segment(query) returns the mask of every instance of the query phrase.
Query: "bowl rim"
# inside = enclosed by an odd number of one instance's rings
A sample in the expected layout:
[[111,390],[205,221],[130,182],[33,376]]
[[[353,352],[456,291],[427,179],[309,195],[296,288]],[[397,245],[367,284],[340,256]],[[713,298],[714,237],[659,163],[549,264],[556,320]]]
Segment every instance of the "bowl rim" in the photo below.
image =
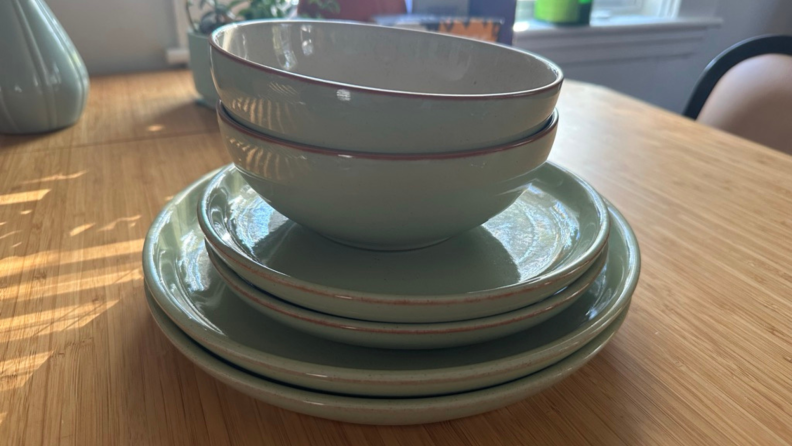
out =
[[[486,100],[514,98],[538,95],[561,88],[564,80],[564,74],[560,67],[548,59],[529,51],[502,44],[488,42],[466,37],[419,30],[407,29],[357,22],[338,20],[302,20],[280,19],[276,20],[264,19],[232,23],[223,26],[213,31],[209,37],[209,43],[212,51],[247,67],[288,78],[294,79],[328,87],[345,89],[372,94],[402,97],[407,98],[418,98],[440,100]],[[547,66],[555,75],[555,79],[547,85],[531,89],[499,93],[459,94],[431,93],[377,88],[329,80],[307,75],[295,73],[252,61],[222,48],[217,42],[218,36],[233,28],[240,28],[254,26],[263,23],[268,25],[289,24],[299,25],[320,23],[325,24],[373,28],[384,28],[399,33],[405,33],[430,34],[432,38],[459,39],[469,41],[482,46],[491,46],[499,49],[530,56]]]
[[353,158],[404,161],[453,159],[485,155],[517,148],[530,144],[549,136],[557,129],[559,120],[559,112],[557,108],[553,110],[552,114],[546,119],[544,127],[538,131],[521,139],[489,147],[460,151],[417,153],[397,153],[356,151],[323,147],[295,142],[270,135],[250,128],[238,122],[228,111],[223,104],[221,99],[216,102],[216,109],[218,118],[222,123],[247,136],[273,144],[311,153],[329,156],[337,156],[349,159]]

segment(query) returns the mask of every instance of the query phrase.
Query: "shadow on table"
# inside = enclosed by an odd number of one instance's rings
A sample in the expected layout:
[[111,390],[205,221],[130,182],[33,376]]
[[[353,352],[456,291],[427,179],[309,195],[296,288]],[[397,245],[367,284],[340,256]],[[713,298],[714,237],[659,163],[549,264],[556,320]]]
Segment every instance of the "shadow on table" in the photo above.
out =
[[[166,137],[170,137],[219,131],[215,111],[211,108],[198,104],[193,99],[185,98],[183,102],[160,108],[155,104],[149,107],[139,107],[133,110],[134,105],[130,104],[121,109],[106,109],[99,104],[87,110],[77,123],[72,126],[45,133],[16,135],[0,134],[0,155],[18,148],[27,151],[37,151],[42,150],[53,151],[98,144],[109,144]],[[153,110],[151,114],[146,113],[147,108]]]
[[[289,412],[252,399],[212,379],[177,352],[157,328],[147,310],[140,277],[136,279],[90,291],[81,290],[49,298],[76,302],[72,309],[59,306],[64,315],[48,326],[35,326],[22,319],[16,333],[23,337],[4,346],[6,353],[2,374],[0,438],[12,440],[7,445],[68,443],[80,445],[99,444],[312,444],[566,444],[617,444],[640,440],[633,431],[634,414],[626,412],[630,395],[619,391],[619,335],[602,353],[574,375],[553,388],[507,408],[474,417],[426,425],[399,427],[360,426],[335,422]],[[35,345],[39,355],[28,354]]]

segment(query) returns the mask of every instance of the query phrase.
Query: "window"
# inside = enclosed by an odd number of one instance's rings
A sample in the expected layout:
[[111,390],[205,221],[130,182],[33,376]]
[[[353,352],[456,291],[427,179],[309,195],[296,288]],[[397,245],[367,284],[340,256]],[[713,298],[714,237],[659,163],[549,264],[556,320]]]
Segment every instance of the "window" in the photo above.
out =
[[[636,59],[680,57],[686,57],[697,52],[705,40],[710,29],[721,25],[722,20],[716,17],[690,15],[690,11],[679,8],[682,0],[593,0],[593,12],[590,26],[558,26],[533,19],[534,0],[518,0],[517,20],[514,26],[513,46],[544,55],[582,78],[589,75],[590,64]],[[589,65],[586,69],[576,72],[576,67],[583,64]],[[689,2],[685,0],[685,9]]]
[[596,11],[601,13],[604,12],[608,14],[641,14],[642,12],[644,1],[642,0],[595,0],[593,4]]
[[[593,0],[592,20],[606,20],[613,17],[636,16],[664,18],[675,17],[679,9],[680,0]],[[531,20],[533,16],[533,8],[534,0],[518,0],[516,18],[516,22]]]

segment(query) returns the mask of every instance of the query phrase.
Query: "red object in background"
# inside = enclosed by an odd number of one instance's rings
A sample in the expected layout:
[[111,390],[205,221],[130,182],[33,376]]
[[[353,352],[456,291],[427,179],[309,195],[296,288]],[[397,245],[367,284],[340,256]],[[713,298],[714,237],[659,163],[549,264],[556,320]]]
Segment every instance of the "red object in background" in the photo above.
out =
[[406,13],[406,5],[404,0],[336,0],[340,8],[340,12],[336,14],[321,10],[316,4],[310,4],[309,0],[300,0],[298,7],[298,14],[303,14],[315,17],[318,13],[322,18],[329,19],[353,20],[356,21],[369,22],[373,16],[379,15],[402,14]]

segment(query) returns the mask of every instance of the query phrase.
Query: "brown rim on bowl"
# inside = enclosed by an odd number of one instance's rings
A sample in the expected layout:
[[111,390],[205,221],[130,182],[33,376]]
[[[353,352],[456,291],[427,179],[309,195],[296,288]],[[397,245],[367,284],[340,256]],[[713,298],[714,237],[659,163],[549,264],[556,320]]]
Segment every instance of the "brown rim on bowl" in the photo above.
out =
[[238,131],[256,139],[298,150],[329,156],[341,156],[345,158],[358,158],[407,161],[447,159],[460,158],[478,156],[509,150],[540,140],[556,129],[559,121],[559,113],[556,108],[551,115],[545,122],[545,126],[539,131],[524,138],[507,143],[489,147],[464,151],[452,152],[422,153],[387,153],[363,152],[333,149],[299,143],[275,137],[249,128],[235,120],[226,109],[221,100],[218,100],[216,105],[217,115],[223,122]]
[[387,29],[397,33],[422,33],[448,39],[460,39],[470,41],[483,46],[492,46],[530,56],[544,63],[555,73],[556,77],[554,81],[544,86],[532,89],[505,93],[471,94],[447,94],[415,92],[383,89],[333,81],[287,71],[251,61],[227,51],[218,45],[216,41],[219,35],[232,28],[251,26],[263,22],[275,25],[279,24],[308,25],[318,23],[312,20],[256,20],[228,24],[216,29],[210,36],[209,41],[211,48],[219,54],[225,57],[248,67],[288,78],[298,79],[302,81],[334,88],[341,88],[373,94],[441,100],[490,100],[538,95],[556,89],[560,89],[564,79],[563,71],[556,64],[549,60],[533,53],[505,45],[492,43],[460,36],[455,36],[426,31],[388,27],[377,25],[346,21],[322,20],[321,24],[330,24]]

